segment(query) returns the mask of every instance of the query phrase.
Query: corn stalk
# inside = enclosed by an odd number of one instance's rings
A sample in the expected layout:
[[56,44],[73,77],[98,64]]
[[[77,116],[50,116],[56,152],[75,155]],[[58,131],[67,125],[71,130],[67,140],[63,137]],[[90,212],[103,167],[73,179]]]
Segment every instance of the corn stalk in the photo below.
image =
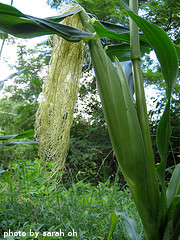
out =
[[[140,121],[135,107],[123,72],[120,63],[116,59],[116,63],[118,70],[119,76],[112,63],[104,51],[97,35],[97,40],[92,40],[88,41],[91,57],[95,72],[99,91],[104,112],[105,117],[112,143],[118,162],[132,193],[139,212],[142,219],[147,239],[159,239],[158,228],[159,194],[157,176],[156,178],[154,159],[149,157],[146,151],[145,143]],[[93,27],[88,22],[88,18],[85,12],[81,12],[80,15],[86,31],[94,32]],[[135,61],[139,60],[139,54],[138,57]]]

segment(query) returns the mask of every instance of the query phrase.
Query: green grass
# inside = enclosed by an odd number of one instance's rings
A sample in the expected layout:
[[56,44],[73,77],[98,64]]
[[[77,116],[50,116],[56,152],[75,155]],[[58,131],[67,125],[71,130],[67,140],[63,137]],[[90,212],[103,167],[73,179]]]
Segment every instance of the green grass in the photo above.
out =
[[[137,212],[128,188],[121,189],[116,183],[111,184],[110,182],[102,183],[98,183],[96,187],[82,181],[75,183],[73,181],[71,187],[67,189],[60,183],[59,184],[54,177],[47,182],[45,172],[42,168],[38,158],[33,161],[20,161],[12,163],[8,171],[2,172],[0,176],[0,239],[4,239],[4,233],[10,230],[14,234],[25,232],[26,237],[19,236],[9,236],[5,239],[36,239],[30,236],[30,232],[39,232],[38,239],[81,239],[85,240],[102,239],[106,239],[110,229],[110,219],[112,211],[123,212],[127,212],[129,216],[135,219],[138,225],[139,232],[141,232],[142,227],[140,219]],[[123,219],[119,218],[117,227],[113,236],[113,240],[125,239],[129,239],[125,232],[125,227]],[[43,236],[45,232],[55,236]],[[57,235],[61,228],[62,234]],[[67,235],[74,232],[74,236]]]

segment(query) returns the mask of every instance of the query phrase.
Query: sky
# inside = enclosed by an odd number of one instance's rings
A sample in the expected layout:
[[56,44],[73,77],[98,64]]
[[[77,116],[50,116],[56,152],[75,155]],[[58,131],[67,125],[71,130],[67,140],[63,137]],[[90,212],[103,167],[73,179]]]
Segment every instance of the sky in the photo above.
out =
[[[57,11],[53,9],[52,10],[48,4],[47,6],[46,0],[13,0],[13,6],[22,12],[26,14],[31,15],[37,17],[47,17],[52,16],[57,14]],[[9,4],[9,5],[11,4],[11,0],[0,0],[1,3]]]
[[[42,18],[59,15],[59,14],[55,9],[51,9],[49,5],[47,5],[46,0],[13,0],[13,6],[22,12],[22,13]],[[5,79],[11,74],[15,72],[15,70],[14,69],[10,69],[8,65],[13,64],[16,60],[16,53],[17,49],[15,43],[14,45],[10,44],[6,41],[3,48],[2,55],[0,61],[0,81],[4,80]],[[22,39],[18,39],[18,42],[22,42],[27,44],[29,48],[30,47],[34,47],[32,46],[35,45],[39,42],[44,41],[42,40],[46,37],[39,37],[27,40]],[[0,3],[11,4],[11,0],[0,0]],[[0,38],[0,49],[2,44],[2,40]]]

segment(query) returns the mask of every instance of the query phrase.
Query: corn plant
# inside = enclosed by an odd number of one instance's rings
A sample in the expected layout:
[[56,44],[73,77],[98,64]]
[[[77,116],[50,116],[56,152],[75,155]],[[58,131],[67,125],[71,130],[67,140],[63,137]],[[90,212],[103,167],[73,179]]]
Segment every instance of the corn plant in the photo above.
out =
[[[66,156],[66,152],[75,101],[77,96],[77,87],[82,65],[84,46],[88,45],[97,81],[98,88],[109,133],[118,163],[131,191],[138,211],[142,220],[146,240],[178,239],[180,226],[178,215],[180,211],[180,163],[176,166],[167,187],[165,183],[165,174],[168,143],[170,136],[170,111],[171,97],[178,73],[178,62],[180,55],[180,48],[174,44],[162,29],[138,16],[138,0],[129,0],[129,7],[123,1],[119,1],[122,7],[126,10],[130,17],[130,30],[115,24],[109,24],[90,17],[81,6],[74,6],[63,14],[57,17],[42,19],[23,14],[13,7],[0,3],[0,30],[18,37],[29,38],[49,34],[55,34],[61,37],[55,37],[55,42],[51,60],[51,67],[43,89],[42,101],[38,110],[36,126],[37,137],[40,145],[40,154],[47,158],[53,158],[62,167]],[[149,128],[140,59],[141,53],[147,52],[153,48],[159,60],[166,85],[167,104],[158,126],[157,133],[157,145],[161,161],[158,166],[155,165]],[[133,73],[135,84],[136,104],[134,104],[125,75],[119,62],[131,59],[133,66]],[[106,38],[124,41],[124,44],[107,47],[105,52],[101,44],[100,38]],[[108,238],[110,239],[115,227],[118,213],[113,212],[111,233]],[[135,232],[130,235],[132,239],[139,239]],[[63,98],[69,102],[69,107],[64,107],[65,102]],[[143,33],[139,34],[138,26]],[[117,72],[112,62],[116,64]],[[127,219],[125,215],[118,214]],[[61,84],[64,91],[61,91]],[[75,89],[72,94],[71,89]]]

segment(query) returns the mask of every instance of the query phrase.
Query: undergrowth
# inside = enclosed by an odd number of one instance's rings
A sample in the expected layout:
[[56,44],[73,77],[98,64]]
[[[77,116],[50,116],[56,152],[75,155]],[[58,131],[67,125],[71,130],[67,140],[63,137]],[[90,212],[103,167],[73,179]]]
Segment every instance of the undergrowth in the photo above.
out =
[[[106,183],[99,182],[96,187],[89,183],[85,183],[81,181],[74,183],[72,178],[71,187],[67,188],[62,184],[58,182],[55,177],[47,181],[46,173],[42,168],[39,160],[35,159],[33,162],[29,160],[25,161],[20,160],[12,163],[7,170],[4,170],[2,165],[0,172],[0,233],[1,239],[35,239],[35,236],[29,235],[39,231],[38,240],[45,239],[81,239],[85,240],[102,239],[106,239],[110,229],[110,220],[112,211],[123,212],[127,212],[130,217],[137,221],[139,233],[141,233],[142,225],[130,193],[128,188],[119,186],[116,182],[111,184],[108,180]],[[123,219],[118,218],[118,226],[114,232],[113,239],[129,239],[128,236],[123,234],[125,228]],[[24,237],[17,235],[19,233],[27,234]],[[11,232],[11,236],[4,235]],[[16,236],[12,236],[15,232]]]

